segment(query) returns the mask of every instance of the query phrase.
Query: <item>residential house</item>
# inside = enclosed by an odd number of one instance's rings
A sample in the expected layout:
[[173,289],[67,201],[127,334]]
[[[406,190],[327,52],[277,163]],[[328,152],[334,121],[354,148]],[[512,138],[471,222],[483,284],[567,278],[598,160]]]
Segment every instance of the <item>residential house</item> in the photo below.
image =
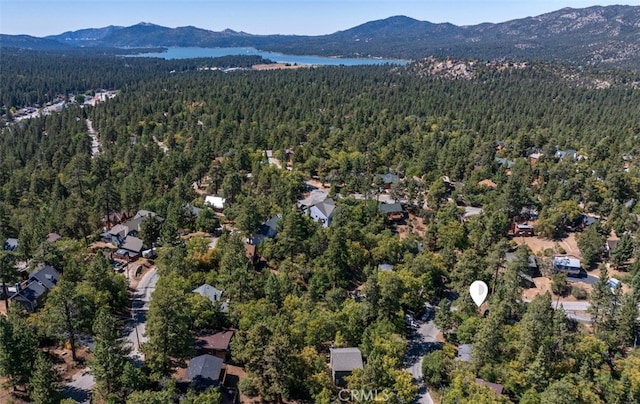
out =
[[61,237],[59,234],[55,233],[49,233],[47,236],[46,241],[49,243],[54,243],[58,241]]
[[361,351],[357,348],[330,348],[330,366],[332,375],[332,379],[335,385],[339,386],[343,386],[346,384],[345,377],[350,375],[354,369],[363,369],[363,363]]
[[470,219],[471,217],[475,216],[480,215],[483,213],[483,209],[481,208],[469,206],[465,206],[464,209],[465,212],[462,214],[461,219],[462,221],[466,221]]
[[535,153],[530,153],[528,156],[531,165],[532,164],[536,164],[544,155],[543,153],[539,152],[533,152]]
[[569,158],[573,160],[573,161],[577,161],[578,159],[578,155],[576,150],[571,149],[567,149],[565,150],[560,150],[556,151],[555,156],[556,159],[562,160],[566,158]]
[[248,242],[255,246],[259,246],[262,242],[268,238],[275,238],[278,232],[278,223],[282,216],[283,215],[277,215],[272,217],[263,223],[260,227],[259,231],[251,236]]
[[376,175],[376,179],[380,178],[382,185],[383,189],[390,189],[393,184],[399,182],[400,179],[398,175],[391,173],[388,173],[384,174],[378,174]]
[[469,344],[463,344],[458,346],[458,350],[456,355],[456,359],[459,360],[466,362],[470,362],[472,358],[473,345]]
[[28,312],[34,312],[37,307],[41,302],[43,296],[55,286],[60,276],[57,270],[51,266],[47,265],[42,268],[34,271],[29,275],[28,280],[21,284],[16,285],[16,293],[10,298],[11,302],[21,304]]
[[553,258],[553,269],[554,273],[560,272],[564,272],[569,276],[581,276],[582,272],[581,263],[579,259],[574,258],[566,256],[557,256]]
[[605,250],[606,256],[610,258],[613,251],[617,246],[619,239],[616,239],[610,238],[606,240],[605,245]]
[[315,221],[321,223],[323,227],[328,227],[332,220],[336,205],[334,199],[328,198],[310,207],[308,211],[311,218]]
[[217,196],[209,195],[205,197],[205,205],[211,206],[214,210],[219,211],[220,211],[224,210],[226,202],[226,198],[221,197]]
[[211,387],[219,386],[224,380],[223,372],[224,366],[223,359],[209,354],[205,354],[192,358],[189,362],[186,374],[186,380],[197,390],[204,390]]
[[230,341],[233,336],[234,332],[230,330],[220,330],[216,331],[206,331],[200,334],[196,339],[196,349],[198,353],[205,354],[210,354],[226,361],[230,355]]
[[532,225],[521,223],[514,222],[513,225],[512,231],[514,236],[518,236],[525,237],[534,236],[534,228]]
[[125,261],[134,261],[140,257],[142,253],[143,247],[143,240],[140,239],[134,236],[126,236],[120,244],[118,249],[113,253],[113,258]]
[[321,190],[316,189],[311,191],[307,197],[298,202],[298,206],[315,221],[322,223],[322,227],[327,227],[330,225],[336,205],[334,200],[328,197],[327,193]]
[[312,189],[307,197],[297,203],[303,210],[305,210],[323,201],[328,198],[328,194],[322,190],[316,189]]
[[494,189],[497,188],[497,184],[496,183],[489,179],[485,179],[483,180],[478,182],[478,186],[484,186],[490,189]]
[[215,304],[219,304],[222,312],[228,311],[228,301],[223,301],[222,298],[224,291],[218,289],[208,284],[203,284],[197,288],[192,291],[193,293],[197,293],[208,298],[211,302]]
[[485,381],[485,380],[476,377],[475,382],[476,384],[481,386],[485,386],[491,388],[497,396],[501,395],[503,390],[503,386],[500,384]]
[[394,221],[399,221],[405,219],[405,211],[400,203],[380,203],[378,206],[378,212],[387,216],[388,219]]
[[9,238],[4,242],[3,246],[3,250],[13,252],[11,251],[16,251],[18,247],[18,239],[14,238]]

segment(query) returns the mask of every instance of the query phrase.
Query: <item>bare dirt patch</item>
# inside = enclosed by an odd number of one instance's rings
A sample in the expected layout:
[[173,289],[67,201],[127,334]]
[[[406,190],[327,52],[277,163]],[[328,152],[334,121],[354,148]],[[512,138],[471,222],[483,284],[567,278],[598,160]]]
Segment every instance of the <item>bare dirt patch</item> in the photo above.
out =
[[[545,250],[549,249],[553,250],[555,254],[569,255],[578,258],[582,258],[582,255],[577,245],[575,233],[571,233],[563,239],[557,240],[553,240],[542,238],[537,236],[529,237],[514,237],[512,240],[519,245],[527,245],[535,255],[542,255]],[[560,252],[564,249],[564,253]]]
[[405,224],[400,224],[395,227],[399,237],[402,239],[406,238],[410,234],[414,234],[420,237],[424,237],[426,233],[427,228],[424,221],[421,217],[409,214]]
[[[581,301],[570,295],[565,296],[558,299],[558,296],[553,294],[551,287],[552,283],[551,279],[544,277],[537,277],[532,279],[537,287],[534,288],[524,289],[521,297],[525,300],[532,300],[538,295],[548,292],[551,294],[554,301],[558,300],[559,302],[574,302]],[[578,281],[570,282],[570,286],[574,285],[583,289],[589,294],[592,290],[592,286],[584,282]]]

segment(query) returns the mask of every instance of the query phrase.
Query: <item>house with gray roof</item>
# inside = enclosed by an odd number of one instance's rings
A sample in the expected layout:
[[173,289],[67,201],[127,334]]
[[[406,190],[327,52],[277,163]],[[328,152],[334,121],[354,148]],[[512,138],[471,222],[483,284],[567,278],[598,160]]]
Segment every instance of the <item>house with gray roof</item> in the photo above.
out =
[[3,244],[3,249],[6,251],[16,251],[18,247],[18,239],[14,238],[8,238]]
[[388,219],[393,220],[403,220],[405,213],[404,209],[400,203],[380,203],[378,206],[378,212],[387,216]]
[[315,221],[321,223],[323,227],[327,227],[330,225],[336,205],[334,199],[328,198],[314,205],[309,208],[309,216]]
[[210,387],[221,385],[222,373],[224,366],[223,359],[209,354],[205,354],[192,358],[189,362],[186,374],[186,380],[197,390],[204,390]]
[[344,378],[352,373],[353,369],[363,369],[363,363],[361,351],[358,348],[353,347],[349,348],[330,348],[330,366],[332,374],[332,379],[335,385],[340,386],[344,386],[345,382]]
[[47,265],[40,269],[33,271],[29,276],[28,280],[22,284],[16,284],[16,293],[9,300],[13,303],[17,303],[23,306],[26,311],[34,312],[47,292],[55,287],[60,276],[57,270],[51,266]]
[[219,303],[221,312],[228,312],[228,302],[223,300],[222,298],[224,291],[218,289],[208,284],[203,284],[197,288],[192,291],[193,293],[197,293],[208,298],[214,305]]
[[458,350],[456,355],[456,359],[459,360],[466,362],[470,362],[472,358],[473,345],[469,344],[462,344],[458,346]]

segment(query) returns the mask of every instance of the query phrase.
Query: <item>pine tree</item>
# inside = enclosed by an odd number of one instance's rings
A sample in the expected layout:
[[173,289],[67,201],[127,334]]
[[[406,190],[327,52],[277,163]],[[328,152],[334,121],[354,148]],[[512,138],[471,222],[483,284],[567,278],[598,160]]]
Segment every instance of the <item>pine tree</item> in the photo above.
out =
[[15,307],[11,306],[7,317],[0,316],[0,376],[8,378],[7,384],[14,389],[20,386],[25,386],[28,382],[33,370],[33,365],[36,358],[37,346],[36,338],[32,330],[27,323],[23,314]]
[[109,313],[107,309],[101,309],[96,318],[93,325],[93,329],[96,343],[90,363],[91,372],[95,378],[97,391],[105,398],[112,394],[118,394],[121,390],[121,382],[120,377],[124,372],[125,366],[127,361],[126,358],[130,350],[126,347],[120,330],[117,326],[115,319]]
[[29,395],[34,404],[56,404],[60,402],[60,394],[58,389],[57,378],[58,377],[53,367],[51,362],[43,352],[39,352],[36,359],[33,374],[30,381],[31,386],[31,390]]
[[638,322],[637,318],[639,317],[638,302],[632,293],[623,294],[618,312],[617,311],[615,334],[619,349],[623,350],[627,347],[633,344],[638,331]]
[[0,251],[0,278],[2,282],[2,295],[5,302],[5,308],[8,312],[9,308],[8,290],[7,285],[19,279],[19,275],[18,271],[15,266],[15,257],[12,253],[5,251]]
[[633,240],[629,234],[626,233],[622,235],[615,248],[611,253],[611,264],[617,269],[623,266],[633,255]]
[[612,320],[614,296],[608,283],[609,279],[607,269],[603,266],[601,270],[601,276],[593,287],[590,296],[590,306],[588,310],[591,316],[591,317],[595,334],[601,336],[609,330]]
[[43,316],[43,323],[48,329],[50,335],[55,336],[66,335],[69,341],[73,360],[77,362],[76,347],[77,337],[81,330],[88,328],[87,322],[92,317],[88,311],[91,307],[86,298],[78,293],[75,285],[69,281],[61,279],[53,289],[49,292]]
[[185,359],[191,355],[194,347],[194,341],[191,331],[192,320],[186,297],[183,291],[170,285],[164,285],[158,287],[153,293],[148,314],[148,319],[145,332],[149,339],[143,348],[146,358],[146,362],[156,380],[170,375],[175,364],[183,364]]

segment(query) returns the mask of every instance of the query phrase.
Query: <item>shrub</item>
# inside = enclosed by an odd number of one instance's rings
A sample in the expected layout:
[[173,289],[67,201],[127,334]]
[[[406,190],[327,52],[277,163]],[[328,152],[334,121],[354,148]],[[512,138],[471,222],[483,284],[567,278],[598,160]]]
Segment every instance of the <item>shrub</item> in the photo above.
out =
[[258,393],[258,391],[255,385],[252,377],[247,377],[239,381],[238,385],[240,392],[250,397],[255,397]]
[[584,300],[587,298],[587,294],[586,290],[578,286],[572,286],[571,289],[571,295],[577,299],[580,300]]

